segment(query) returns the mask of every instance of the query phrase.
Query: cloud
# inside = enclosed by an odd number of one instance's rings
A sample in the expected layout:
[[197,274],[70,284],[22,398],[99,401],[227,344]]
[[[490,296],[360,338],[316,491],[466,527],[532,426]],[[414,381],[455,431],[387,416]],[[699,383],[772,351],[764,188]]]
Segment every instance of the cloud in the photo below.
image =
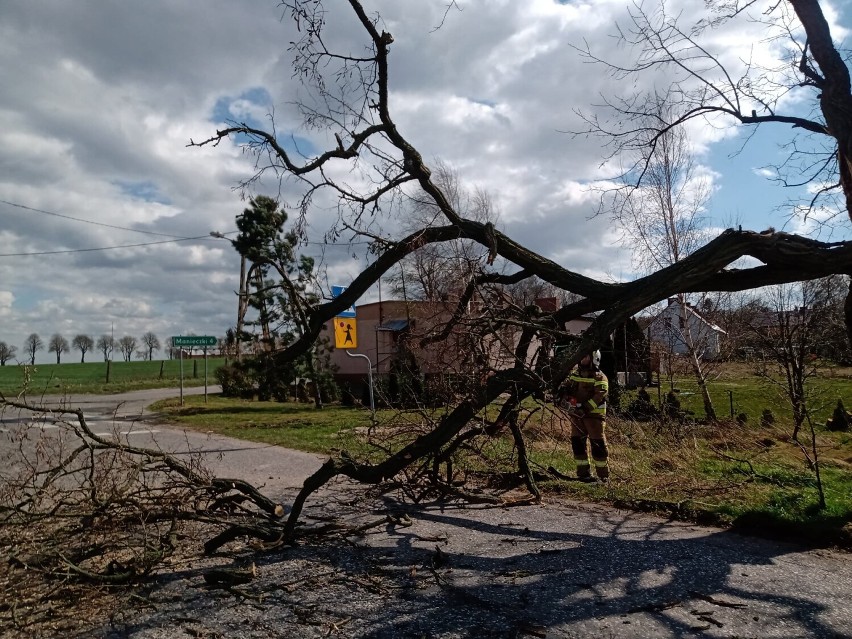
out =
[[[4,319],[0,339],[19,345],[31,331],[101,334],[108,329],[135,336],[151,329],[162,338],[185,332],[221,335],[235,323],[239,259],[227,241],[209,238],[209,231],[229,232],[247,204],[237,186],[269,163],[228,141],[199,148],[187,144],[209,138],[230,119],[267,128],[273,115],[278,141],[299,161],[337,143],[326,131],[304,125],[296,103],[314,98],[293,74],[289,42],[298,38],[277,0],[108,3],[101,0],[6,3],[0,31],[0,117],[0,201],[0,314]],[[432,164],[439,159],[457,170],[464,187],[487,190],[500,214],[499,226],[514,239],[573,270],[615,280],[633,277],[627,251],[618,246],[616,231],[606,216],[595,216],[598,202],[590,186],[615,174],[600,140],[570,134],[582,128],[577,110],[595,110],[600,96],[629,88],[585,61],[571,45],[585,41],[623,61],[636,52],[611,46],[615,22],[626,17],[622,1],[587,2],[460,0],[450,6],[442,1],[367,0],[365,7],[395,39],[390,56],[390,102],[398,128]],[[329,283],[346,285],[371,259],[364,244],[321,246],[322,239],[339,218],[333,194],[316,193],[306,227],[310,241],[302,250],[319,258]],[[365,53],[362,31],[344,3],[328,0],[326,43],[356,57]],[[713,36],[726,61],[769,59],[754,24],[722,29]],[[295,206],[305,185],[295,180],[279,180],[273,170],[252,186],[250,193],[279,195],[284,203]],[[371,167],[330,164],[328,175],[355,189],[369,184]],[[705,126],[692,129],[700,153],[734,134],[728,129]],[[391,235],[403,232],[395,213],[386,208],[362,220]],[[703,2],[681,0],[671,9],[693,14]],[[829,7],[828,17],[836,23],[841,15]]]
[[10,291],[0,290],[0,316],[8,316],[11,314],[13,305],[15,300],[14,294]]

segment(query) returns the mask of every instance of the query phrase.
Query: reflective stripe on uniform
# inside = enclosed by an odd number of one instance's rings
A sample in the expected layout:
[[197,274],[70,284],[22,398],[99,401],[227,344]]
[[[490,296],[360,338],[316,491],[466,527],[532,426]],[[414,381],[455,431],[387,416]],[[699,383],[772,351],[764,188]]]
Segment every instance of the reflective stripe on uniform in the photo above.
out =
[[596,382],[596,378],[592,378],[582,377],[576,374],[571,374],[569,379],[574,382],[581,383],[593,384]]
[[608,464],[607,460],[595,460],[594,462],[595,466],[599,468],[608,466]]

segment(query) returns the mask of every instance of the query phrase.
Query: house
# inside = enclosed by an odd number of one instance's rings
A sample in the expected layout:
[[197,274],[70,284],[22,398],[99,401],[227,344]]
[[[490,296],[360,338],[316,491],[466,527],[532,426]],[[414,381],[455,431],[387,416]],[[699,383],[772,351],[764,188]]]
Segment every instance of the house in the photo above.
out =
[[722,328],[703,317],[692,305],[686,302],[682,304],[678,298],[669,298],[666,307],[652,319],[648,327],[649,340],[671,353],[688,354],[690,340],[701,359],[716,359],[720,356],[722,336],[727,334]]

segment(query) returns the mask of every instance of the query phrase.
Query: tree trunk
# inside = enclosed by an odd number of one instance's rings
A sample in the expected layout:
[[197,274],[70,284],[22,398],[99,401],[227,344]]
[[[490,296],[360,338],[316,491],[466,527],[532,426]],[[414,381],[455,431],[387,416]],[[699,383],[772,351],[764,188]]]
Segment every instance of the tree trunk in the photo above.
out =
[[697,345],[693,337],[690,322],[690,318],[687,313],[687,304],[685,296],[679,294],[678,298],[680,321],[682,325],[681,334],[685,343],[690,361],[690,366],[701,394],[705,413],[707,420],[716,421],[717,417],[712,402],[706,382],[706,376],[702,367],[698,351],[701,344]]
[[850,77],[848,67],[834,44],[828,23],[825,18],[818,0],[789,0],[808,35],[807,43],[823,77],[819,85],[822,92],[820,96],[820,105],[825,121],[827,132],[836,139],[838,147],[837,157],[840,182],[845,198],[847,213],[852,221],[852,97]]
[[246,257],[241,255],[239,288],[238,301],[238,313],[235,338],[236,356],[237,361],[241,361],[241,338],[243,330],[244,320],[248,305],[246,277]]
[[537,500],[541,500],[541,495],[536,483],[530,466],[525,442],[518,421],[518,409],[514,409],[509,417],[509,425],[515,444],[518,454],[518,467],[523,477],[528,490]]

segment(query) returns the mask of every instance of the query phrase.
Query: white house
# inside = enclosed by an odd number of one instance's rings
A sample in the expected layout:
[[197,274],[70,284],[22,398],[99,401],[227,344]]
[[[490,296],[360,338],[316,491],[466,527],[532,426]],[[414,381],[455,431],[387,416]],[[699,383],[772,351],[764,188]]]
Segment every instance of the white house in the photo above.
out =
[[668,304],[651,322],[648,327],[650,342],[659,344],[669,352],[680,354],[689,353],[687,334],[691,337],[695,349],[703,359],[714,359],[718,357],[721,351],[721,339],[726,333],[723,329],[705,318],[689,303],[684,303],[683,308],[677,298],[668,298]]

